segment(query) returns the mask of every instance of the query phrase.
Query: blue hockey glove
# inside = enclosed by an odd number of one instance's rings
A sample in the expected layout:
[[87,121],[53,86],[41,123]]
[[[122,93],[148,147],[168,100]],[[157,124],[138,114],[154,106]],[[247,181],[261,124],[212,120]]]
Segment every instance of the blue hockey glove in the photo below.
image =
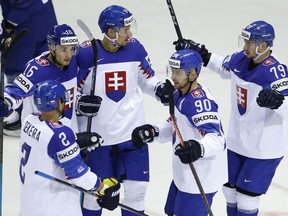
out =
[[153,127],[153,126],[149,124],[145,124],[134,129],[132,133],[132,137],[131,137],[134,147],[138,149],[142,149],[146,141],[147,142],[153,142],[154,138],[155,137],[159,136],[159,130],[157,127]]
[[165,83],[163,83],[159,82],[155,87],[155,93],[157,100],[161,101],[161,103],[165,105],[169,105],[169,97],[168,90],[165,85]]
[[101,195],[101,198],[97,199],[97,201],[100,207],[105,208],[111,211],[115,209],[118,206],[120,198],[120,185],[117,179],[113,178],[104,178],[101,184],[97,190],[98,190],[99,195]]
[[194,41],[187,39],[178,39],[178,40],[173,42],[173,45],[175,45],[175,48],[177,51],[183,49],[189,49],[197,51],[201,56],[203,61],[203,65],[206,67],[210,59],[211,55],[211,54],[206,48],[204,44],[195,43]]
[[98,114],[101,104],[102,98],[98,96],[82,95],[78,97],[76,102],[77,104],[77,106],[76,113],[81,116],[92,117],[96,116]]
[[95,150],[97,148],[104,142],[102,138],[99,134],[92,132],[79,132],[81,133],[76,133],[76,141],[80,147],[80,149],[87,148],[87,152],[88,150],[89,152]]
[[3,118],[8,116],[9,112],[9,107],[5,101],[1,96],[0,98],[0,117]]
[[204,156],[204,146],[197,141],[195,140],[189,140],[184,142],[186,146],[184,147],[182,147],[181,143],[178,144],[175,149],[175,155],[177,155],[180,159],[182,163],[187,164],[188,164],[195,161]]
[[272,109],[278,109],[282,104],[285,98],[284,97],[281,92],[280,92],[276,90],[264,89],[260,91],[256,100],[258,105],[261,107],[264,107]]

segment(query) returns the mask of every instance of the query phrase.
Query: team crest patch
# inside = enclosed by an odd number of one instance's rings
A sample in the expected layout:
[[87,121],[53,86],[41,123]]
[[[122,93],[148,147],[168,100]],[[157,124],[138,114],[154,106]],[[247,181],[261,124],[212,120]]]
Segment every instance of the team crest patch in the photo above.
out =
[[81,44],[79,45],[83,48],[90,47],[91,46],[91,42],[89,41],[85,41]]
[[268,60],[264,60],[266,61],[262,64],[265,66],[267,66],[272,65],[276,63],[274,59],[270,58],[266,59]]
[[115,72],[111,72],[105,73],[105,85],[106,93],[107,97],[116,102],[118,102],[125,96],[126,92],[126,71],[117,71]]
[[200,89],[196,89],[198,90],[194,90],[191,94],[194,98],[200,98],[204,97],[204,92]]
[[36,59],[36,61],[39,65],[44,66],[48,66],[50,64],[48,60],[44,58],[38,58],[40,59]]
[[50,122],[49,124],[54,128],[59,128],[63,126],[64,125],[54,122]]
[[245,114],[247,109],[247,96],[248,90],[237,85],[236,86],[236,94],[237,104],[238,110],[240,114],[241,115]]

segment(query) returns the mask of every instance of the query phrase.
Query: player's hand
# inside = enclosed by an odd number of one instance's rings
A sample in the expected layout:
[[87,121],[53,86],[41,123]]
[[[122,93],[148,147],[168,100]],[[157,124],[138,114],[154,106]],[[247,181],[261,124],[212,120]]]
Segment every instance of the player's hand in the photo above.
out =
[[118,207],[120,196],[120,185],[117,179],[113,178],[105,178],[97,190],[101,198],[97,199],[97,201],[100,207],[105,208],[112,211],[113,210]]
[[156,86],[155,89],[155,93],[157,100],[161,101],[161,103],[165,105],[169,105],[169,97],[168,90],[165,85],[167,84],[159,82]]
[[175,151],[175,155],[177,155],[180,159],[182,163],[187,164],[188,164],[195,161],[204,156],[204,146],[197,141],[195,140],[187,140],[189,141],[185,141],[185,147],[182,147],[180,143],[176,146]]
[[3,118],[8,116],[9,112],[9,107],[8,105],[2,97],[0,97],[0,117]]
[[149,124],[145,124],[136,128],[133,130],[131,138],[134,146],[135,148],[140,149],[144,147],[145,142],[153,142],[155,136],[156,138],[159,134],[159,129]]
[[203,61],[203,65],[206,67],[210,59],[211,55],[211,54],[206,48],[204,44],[195,43],[194,41],[187,39],[178,39],[178,40],[173,42],[173,45],[175,45],[175,48],[177,51],[183,49],[189,49],[197,51],[201,56]]
[[97,115],[99,111],[101,104],[102,98],[98,96],[82,95],[78,97],[76,103],[77,103],[77,107],[76,112],[78,115],[89,117],[93,117]]
[[14,29],[17,27],[15,26],[9,22],[5,20],[2,20],[0,31],[0,51],[3,52],[5,48],[9,46],[11,42],[14,35]]
[[258,105],[261,107],[264,107],[272,109],[278,109],[282,104],[285,98],[284,97],[281,92],[280,92],[276,90],[264,89],[260,91],[256,100]]
[[80,147],[80,149],[87,148],[87,152],[88,150],[89,152],[95,150],[97,148],[104,142],[102,138],[99,134],[92,132],[79,132],[81,133],[76,133],[76,141]]

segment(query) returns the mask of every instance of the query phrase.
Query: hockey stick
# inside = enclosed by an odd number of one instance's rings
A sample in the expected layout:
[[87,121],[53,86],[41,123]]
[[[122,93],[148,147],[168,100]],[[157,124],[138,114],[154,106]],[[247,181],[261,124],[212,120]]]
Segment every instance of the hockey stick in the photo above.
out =
[[[166,80],[166,86],[168,90],[169,98],[169,105],[170,119],[178,137],[180,141],[182,147],[185,147],[186,145],[183,139],[179,129],[176,123],[175,115],[174,98],[174,93],[175,89],[171,82],[167,79]],[[209,216],[213,216],[213,214],[210,206],[205,193],[195,168],[192,162],[188,164],[189,165],[193,175],[196,183],[201,194],[201,196],[204,202],[209,214]]]
[[[96,193],[90,191],[78,186],[67,182],[57,178],[49,175],[40,171],[35,171],[35,174],[47,179],[54,181],[67,186],[75,189],[87,194],[89,194],[96,197],[101,199],[101,196]],[[120,207],[129,211],[140,216],[148,216],[148,215],[138,211],[134,209],[123,204],[119,203],[119,205]]]
[[[93,96],[94,96],[95,92],[96,80],[97,60],[98,56],[98,48],[96,43],[96,39],[93,37],[92,33],[85,23],[80,19],[78,19],[77,22],[78,26],[84,31],[91,43],[93,49],[94,59],[93,64],[93,68],[91,80],[91,86],[90,95]],[[92,117],[88,117],[87,128],[87,132],[90,132],[91,130],[92,121]]]
[[[0,90],[0,97],[4,99],[4,73],[6,61],[7,56],[9,53],[17,43],[20,40],[26,35],[28,31],[27,29],[23,29],[14,36],[8,44],[7,44],[2,52],[0,52],[0,61],[1,66],[0,67],[0,71],[1,75],[0,76],[1,80],[0,81],[1,85]],[[4,137],[3,130],[3,118],[0,118],[0,215],[2,215],[2,183],[3,167],[2,169],[3,161],[3,135]]]
[[[177,36],[179,40],[183,39],[183,38],[180,28],[175,12],[173,7],[172,2],[171,0],[166,0],[167,2],[167,3],[170,13],[172,20],[173,23],[177,34]],[[197,43],[193,41],[195,44]]]

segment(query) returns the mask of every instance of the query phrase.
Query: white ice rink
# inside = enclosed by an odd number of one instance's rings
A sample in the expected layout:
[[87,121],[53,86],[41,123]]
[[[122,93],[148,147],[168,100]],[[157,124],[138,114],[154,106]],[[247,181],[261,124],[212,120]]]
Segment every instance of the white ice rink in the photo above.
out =
[[[282,0],[203,0],[199,1],[193,0],[172,0],[183,36],[205,44],[209,51],[222,55],[230,54],[238,49],[238,36],[242,28],[256,20],[264,20],[272,24],[275,28],[276,36],[273,49],[280,60],[288,65],[288,0]],[[67,23],[73,27],[81,40],[86,40],[86,36],[76,24],[76,20],[80,18],[88,25],[96,38],[102,38],[97,22],[100,11],[112,4],[118,4],[127,8],[134,14],[138,24],[138,30],[135,36],[141,41],[149,54],[154,69],[155,69],[160,80],[165,80],[165,69],[169,56],[175,51],[172,42],[177,38],[167,5],[165,0],[104,0],[100,1],[92,0],[53,0],[59,24]],[[172,177],[171,164],[171,147],[169,143],[163,145],[153,142],[150,146],[150,158],[151,178],[146,197],[146,214],[153,216],[165,215],[163,209],[169,185]],[[19,211],[19,203],[18,154],[19,150],[18,139],[4,136],[4,164],[3,191],[3,216],[17,216]],[[284,158],[277,171],[272,184],[267,194],[261,197],[260,216],[288,216],[288,159]],[[230,108],[230,82],[222,80],[218,76],[204,68],[201,73],[199,81],[210,89],[218,101],[225,132],[227,130]],[[145,96],[145,102],[147,122],[153,124],[162,122],[169,116],[168,109],[153,99]],[[212,209],[215,216],[225,216],[225,202],[221,190],[215,197]],[[103,215],[120,215],[119,208],[113,212],[104,211]],[[271,143],[272,146],[278,143]]]

